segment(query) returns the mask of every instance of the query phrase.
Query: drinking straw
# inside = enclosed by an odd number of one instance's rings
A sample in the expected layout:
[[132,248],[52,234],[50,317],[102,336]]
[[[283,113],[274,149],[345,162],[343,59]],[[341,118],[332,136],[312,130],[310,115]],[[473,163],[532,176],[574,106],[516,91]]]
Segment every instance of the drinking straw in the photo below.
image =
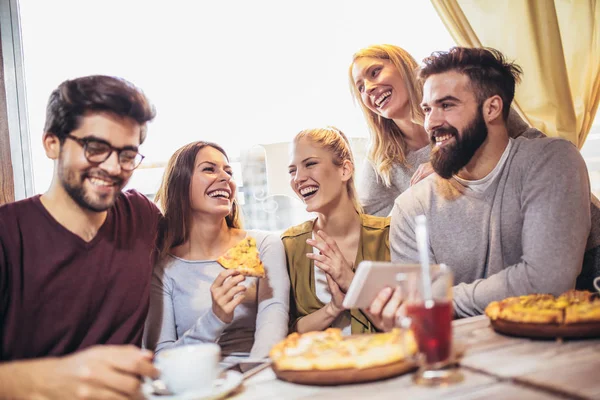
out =
[[425,301],[432,300],[432,294],[430,270],[428,243],[428,236],[425,215],[419,215],[415,217],[416,225],[416,236],[417,244],[422,270],[423,296]]

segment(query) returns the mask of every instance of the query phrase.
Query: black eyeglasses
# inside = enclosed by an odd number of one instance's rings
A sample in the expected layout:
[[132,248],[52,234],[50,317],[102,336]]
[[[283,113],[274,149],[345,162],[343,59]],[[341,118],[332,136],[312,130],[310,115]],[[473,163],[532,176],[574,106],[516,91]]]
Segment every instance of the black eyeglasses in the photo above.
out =
[[85,157],[90,163],[101,164],[109,158],[113,152],[117,152],[119,163],[121,167],[124,171],[131,171],[137,168],[145,157],[135,150],[127,148],[117,148],[106,142],[98,139],[90,138],[78,138],[69,134],[65,136],[75,141],[83,147]]

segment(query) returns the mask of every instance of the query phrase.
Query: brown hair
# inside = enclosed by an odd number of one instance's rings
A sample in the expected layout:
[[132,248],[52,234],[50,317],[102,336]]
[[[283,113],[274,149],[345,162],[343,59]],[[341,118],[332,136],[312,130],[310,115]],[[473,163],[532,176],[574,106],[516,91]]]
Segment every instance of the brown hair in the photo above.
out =
[[328,150],[332,155],[333,164],[338,167],[342,166],[344,161],[347,160],[351,162],[353,166],[353,173],[347,184],[347,189],[348,195],[352,202],[356,211],[363,214],[363,210],[358,198],[354,180],[355,173],[355,166],[352,152],[349,141],[343,132],[336,128],[331,126],[325,128],[307,129],[298,133],[292,141],[296,144],[301,138],[306,138],[312,142]]
[[[222,147],[214,143],[202,141],[195,141],[180,148],[170,158],[164,173],[160,187],[155,197],[155,201],[164,213],[158,246],[160,258],[164,257],[171,249],[188,241],[190,233],[191,209],[190,189],[195,167],[196,157],[199,151],[205,147],[211,147],[219,151],[228,159],[227,155]],[[234,198],[231,213],[224,218],[229,228],[242,228],[240,209],[236,198]]]
[[422,97],[422,85],[416,78],[416,72],[418,68],[418,64],[408,52],[397,46],[386,44],[367,46],[354,54],[349,70],[349,81],[352,94],[360,106],[366,119],[371,135],[371,144],[368,154],[368,159],[373,165],[377,174],[383,181],[386,186],[391,186],[391,171],[393,164],[399,163],[407,166],[406,155],[406,146],[403,133],[393,121],[382,117],[371,111],[363,104],[360,93],[355,85],[352,73],[353,65],[358,59],[367,57],[388,60],[395,66],[404,80],[411,112],[411,121],[416,124],[423,125],[424,121],[424,115],[420,105]]
[[508,62],[501,52],[492,48],[476,48],[454,47],[447,51],[435,52],[423,60],[424,66],[419,72],[419,78],[423,83],[429,76],[454,70],[468,76],[478,101],[481,103],[491,96],[498,95],[503,99],[503,119],[507,120],[510,109],[514,96],[516,83],[520,81],[521,67],[512,62]]
[[82,118],[88,111],[107,112],[125,118],[129,118],[137,122],[141,127],[140,144],[144,142],[147,132],[146,124],[154,118],[156,114],[155,109],[143,92],[131,83],[121,78],[99,75],[78,78],[62,82],[51,94],[47,105],[44,132],[56,135],[62,143],[70,133],[78,128]]

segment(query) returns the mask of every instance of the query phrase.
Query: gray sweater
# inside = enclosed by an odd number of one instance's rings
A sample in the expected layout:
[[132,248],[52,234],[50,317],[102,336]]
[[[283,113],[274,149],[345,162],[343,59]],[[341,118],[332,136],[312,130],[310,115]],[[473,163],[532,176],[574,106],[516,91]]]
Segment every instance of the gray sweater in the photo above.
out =
[[421,164],[429,162],[430,154],[430,146],[426,146],[418,150],[406,153],[407,166],[398,163],[393,165],[391,172],[391,186],[387,187],[378,175],[370,161],[365,160],[363,167],[360,181],[357,187],[359,195],[359,199],[364,209],[365,214],[385,217],[389,215],[394,203],[395,198],[410,187],[410,181],[413,175]]
[[580,272],[587,238],[590,231],[590,189],[586,166],[576,147],[563,139],[547,138],[531,140],[519,138],[514,141],[506,162],[489,187],[481,194],[465,188],[454,179],[445,180],[433,174],[398,197],[393,207],[390,240],[393,261],[411,263],[419,261],[415,235],[415,216],[422,214],[427,216],[430,241],[430,261],[449,265],[454,273],[454,308],[456,316],[463,317],[481,314],[488,303],[508,297],[533,293],[551,293],[556,295],[574,287],[576,278]]
[[158,352],[164,349],[180,345],[207,342],[215,342],[221,346],[223,355],[249,355],[253,358],[261,358],[267,356],[271,346],[284,338],[288,334],[289,278],[287,273],[284,247],[277,234],[248,230],[247,235],[255,238],[261,259],[266,269],[266,277],[262,279],[247,277],[243,283],[247,288],[245,299],[235,310],[233,321],[229,324],[224,323],[213,313],[210,287],[218,274],[225,269],[215,261],[190,261],[171,256],[155,266],[150,290],[150,308],[147,320],[144,341],[144,346]]

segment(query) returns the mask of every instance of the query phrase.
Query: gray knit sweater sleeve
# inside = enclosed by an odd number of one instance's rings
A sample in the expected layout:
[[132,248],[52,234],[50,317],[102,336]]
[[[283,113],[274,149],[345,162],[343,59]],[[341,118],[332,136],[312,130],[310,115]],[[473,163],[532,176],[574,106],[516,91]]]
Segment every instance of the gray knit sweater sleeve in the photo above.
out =
[[[419,194],[425,192],[422,190],[410,189],[397,198],[391,213],[390,238],[390,242],[391,258],[393,262],[405,263],[407,264],[420,262],[416,240],[415,225],[415,218],[419,215],[428,215]],[[438,263],[430,245],[429,248],[429,259],[432,264]],[[426,178],[427,181],[433,180],[432,176]]]

